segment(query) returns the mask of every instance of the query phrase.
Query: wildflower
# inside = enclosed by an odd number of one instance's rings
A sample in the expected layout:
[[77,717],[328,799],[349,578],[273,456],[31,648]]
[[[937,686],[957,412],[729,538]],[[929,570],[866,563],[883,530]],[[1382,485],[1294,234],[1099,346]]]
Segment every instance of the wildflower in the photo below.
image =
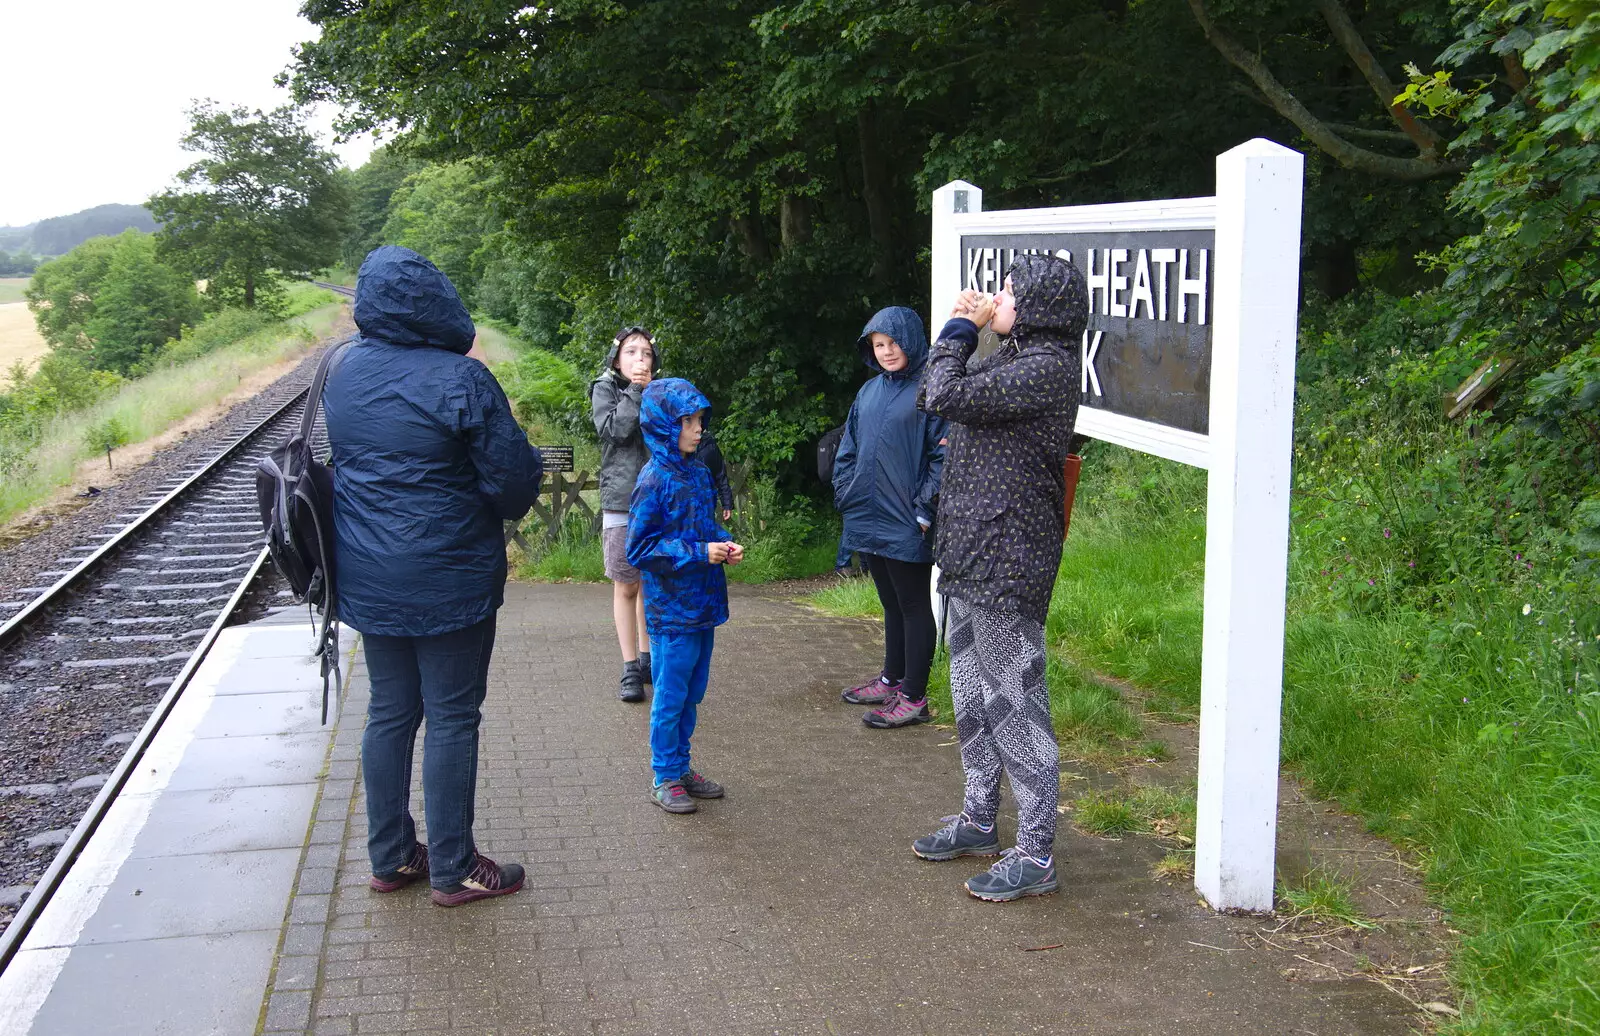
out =
[[1383,535],[1385,539],[1392,538],[1392,533],[1391,529],[1387,527],[1383,529]]
[[1531,604],[1525,603],[1522,608],[1522,613],[1525,617],[1531,613]]
[[1373,579],[1368,579],[1368,582],[1367,580],[1369,586],[1375,586],[1375,583]]
[[1415,568],[1415,561],[1408,561],[1408,568]]

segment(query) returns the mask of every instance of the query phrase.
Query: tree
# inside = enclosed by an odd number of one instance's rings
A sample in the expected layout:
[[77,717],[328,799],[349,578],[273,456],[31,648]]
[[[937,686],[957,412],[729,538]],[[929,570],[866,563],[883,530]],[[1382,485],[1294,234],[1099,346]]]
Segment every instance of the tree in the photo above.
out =
[[184,327],[198,322],[201,305],[191,278],[160,261],[152,236],[131,229],[115,237],[92,238],[62,257],[41,264],[25,294],[42,336],[56,351],[77,355],[88,367],[126,374],[168,341],[181,335]]
[[338,260],[348,207],[348,193],[333,155],[321,148],[288,107],[266,113],[238,108],[223,110],[208,100],[190,109],[191,129],[182,142],[185,149],[206,156],[179,173],[175,189],[154,196],[146,203],[162,226],[157,236],[162,257],[206,280],[206,296],[211,305],[275,306],[281,296],[283,279],[304,278]]

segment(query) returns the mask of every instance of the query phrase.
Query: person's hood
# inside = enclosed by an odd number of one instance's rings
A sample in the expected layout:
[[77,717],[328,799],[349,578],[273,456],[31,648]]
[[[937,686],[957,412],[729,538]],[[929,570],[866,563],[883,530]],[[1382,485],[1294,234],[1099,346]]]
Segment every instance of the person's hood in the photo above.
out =
[[659,463],[681,471],[691,460],[683,457],[678,446],[681,419],[701,410],[709,410],[709,400],[687,379],[669,377],[652,381],[645,389],[641,398],[639,421],[645,443],[652,456]]
[[[624,383],[628,380],[615,366],[620,353],[622,342],[614,339],[606,355],[597,377],[603,377],[609,373]],[[661,365],[660,347],[652,341],[652,378],[656,377],[659,373]]]
[[908,358],[908,365],[903,371],[892,373],[890,377],[909,377],[918,374],[928,355],[928,342],[922,321],[915,311],[906,307],[896,306],[882,309],[869,320],[857,340],[857,346],[864,362],[874,373],[886,373],[876,360],[870,337],[875,332],[886,334],[893,338]]
[[1088,301],[1086,282],[1082,272],[1069,260],[1056,255],[1032,254],[1017,257],[1008,271],[1016,304],[1016,318],[1009,336],[1014,339],[1048,338],[1072,344],[1081,338],[1087,325]]
[[465,355],[471,347],[477,331],[451,280],[422,255],[401,246],[381,246],[368,254],[358,272],[353,318],[364,336],[400,346],[430,346]]

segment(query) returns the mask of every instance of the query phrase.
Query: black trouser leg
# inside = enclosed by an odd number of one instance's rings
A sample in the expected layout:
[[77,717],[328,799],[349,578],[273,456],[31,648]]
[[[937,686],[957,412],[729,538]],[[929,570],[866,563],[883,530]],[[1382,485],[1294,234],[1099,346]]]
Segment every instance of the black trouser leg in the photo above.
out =
[[[921,701],[925,696],[937,636],[930,591],[932,563],[914,563],[870,555],[869,564],[885,613],[886,641],[886,669],[891,677],[899,676],[903,682],[903,693],[909,701]],[[892,659],[900,668],[888,670]]]
[[896,589],[888,567],[895,562],[878,555],[862,553],[876,588],[884,613],[885,635],[885,648],[883,674],[892,682],[902,680],[905,674],[906,660],[902,613]]

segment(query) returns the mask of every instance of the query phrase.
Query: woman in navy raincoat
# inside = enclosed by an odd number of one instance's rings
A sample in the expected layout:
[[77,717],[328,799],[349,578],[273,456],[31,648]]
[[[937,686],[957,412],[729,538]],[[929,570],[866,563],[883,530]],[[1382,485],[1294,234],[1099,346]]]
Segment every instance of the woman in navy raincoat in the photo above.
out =
[[907,307],[889,307],[872,317],[856,342],[867,368],[878,373],[860,389],[850,412],[832,471],[835,500],[845,522],[840,550],[861,553],[874,580],[885,615],[885,663],[880,675],[841,694],[846,703],[877,705],[862,717],[867,725],[885,730],[928,721],[926,690],[936,635],[930,590],[933,555],[929,532],[934,522],[944,451],[945,419],[919,410],[915,404],[929,347],[920,317]]
[[[433,902],[446,907],[517,891],[523,885],[523,867],[498,864],[476,852],[473,829],[481,709],[507,570],[501,523],[525,515],[538,493],[543,461],[514,420],[506,397],[484,364],[467,356],[476,328],[446,275],[410,249],[387,245],[369,253],[359,272],[353,313],[361,335],[339,358],[326,384],[323,401],[335,479],[334,512],[340,617],[362,634],[372,690],[362,752],[373,890],[389,893],[418,880],[431,879]],[[429,843],[419,844],[409,805],[413,751],[425,717],[423,783]]]

